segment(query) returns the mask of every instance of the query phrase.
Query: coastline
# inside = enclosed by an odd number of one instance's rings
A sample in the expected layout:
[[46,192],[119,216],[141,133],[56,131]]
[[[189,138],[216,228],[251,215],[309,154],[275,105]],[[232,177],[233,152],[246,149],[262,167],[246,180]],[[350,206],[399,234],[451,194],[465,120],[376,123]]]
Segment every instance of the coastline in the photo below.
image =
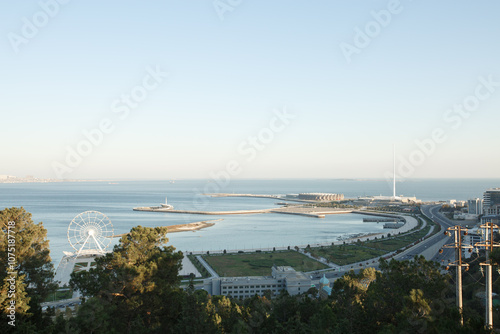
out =
[[[184,224],[182,224],[167,226],[167,234],[170,233],[174,233],[191,231],[193,232],[206,228],[213,226],[217,221],[221,221],[224,219],[217,219],[215,220],[203,221]],[[116,238],[124,236],[128,234],[129,233],[122,233],[124,234],[119,234],[111,236],[111,238]]]
[[167,233],[173,233],[190,231],[194,232],[198,230],[210,227],[214,225],[216,221],[221,221],[224,219],[217,219],[215,220],[203,221],[185,224],[174,225],[170,226],[167,227],[168,231]]

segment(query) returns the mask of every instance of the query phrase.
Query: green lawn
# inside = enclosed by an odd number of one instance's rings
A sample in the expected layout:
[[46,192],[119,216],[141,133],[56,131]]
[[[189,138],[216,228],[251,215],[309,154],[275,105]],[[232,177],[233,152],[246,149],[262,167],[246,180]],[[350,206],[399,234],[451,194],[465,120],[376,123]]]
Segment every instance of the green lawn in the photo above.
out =
[[254,253],[215,255],[204,255],[203,257],[209,264],[220,276],[227,277],[250,276],[271,276],[271,268],[274,264],[278,266],[291,266],[296,270],[305,272],[328,268],[327,266],[304,255],[294,251],[287,251],[283,252],[270,252]]
[[[310,248],[309,252],[314,256],[318,257],[318,256],[326,258],[329,261],[339,265],[345,265],[357,262],[365,261],[374,258],[379,257],[402,248],[422,238],[428,233],[431,224],[429,222],[426,227],[413,233],[402,235],[396,235],[392,238],[387,238],[362,242],[354,244],[333,246],[318,248]],[[418,227],[422,224],[419,222]]]
[[[294,268],[298,271],[311,271],[328,268],[328,267],[297,252],[291,251],[283,252],[272,252],[214,255],[204,255],[203,257],[218,274],[225,277],[238,276],[258,276],[262,275],[267,276],[271,274],[271,268],[273,264],[280,266],[290,266]],[[309,248],[308,250],[313,256],[326,258],[329,261],[338,265],[347,265],[353,263],[365,261],[383,256],[388,253],[402,248],[424,237],[434,223],[428,222],[427,227],[412,233],[401,235],[396,235],[391,238],[387,238],[346,245],[328,246],[317,248]],[[417,228],[421,227],[420,220]],[[435,228],[436,233],[439,228]]]
[[414,233],[402,236],[399,236],[393,239],[385,239],[376,241],[372,241],[364,242],[364,245],[379,250],[384,250],[388,252],[395,251],[406,246],[407,245],[412,243],[423,237],[429,232],[430,226],[427,227]]
[[329,261],[334,263],[338,265],[345,265],[357,262],[363,261],[374,258],[379,257],[387,253],[386,251],[382,250],[378,250],[368,247],[364,246],[363,243],[359,245],[357,244],[332,246],[320,248],[311,248],[310,252],[314,256],[318,256],[326,258]]

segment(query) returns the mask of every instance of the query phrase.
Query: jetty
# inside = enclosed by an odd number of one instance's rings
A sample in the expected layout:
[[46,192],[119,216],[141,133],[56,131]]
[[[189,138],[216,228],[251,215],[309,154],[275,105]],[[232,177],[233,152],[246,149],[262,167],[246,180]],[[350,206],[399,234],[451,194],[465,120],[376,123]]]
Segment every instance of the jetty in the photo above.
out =
[[397,222],[397,219],[395,218],[363,218],[363,222],[378,222],[376,223],[383,222]]
[[206,211],[184,210],[177,210],[160,207],[139,207],[132,209],[135,211],[161,212],[168,213],[194,214],[207,215],[228,215],[247,214],[251,214],[268,213],[276,209],[273,208],[271,209],[249,210],[245,210],[223,211]]
[[344,214],[351,213],[352,210],[341,209],[337,208],[320,208],[304,206],[292,206],[279,208],[275,208],[251,210],[214,211],[179,210],[168,208],[162,206],[158,207],[139,207],[132,209],[135,211],[160,212],[167,213],[194,214],[205,215],[232,215],[255,214],[272,213],[283,214],[298,215],[316,218],[325,218],[326,215],[337,214]]
[[280,195],[273,195],[253,194],[242,194],[222,193],[205,193],[201,195],[217,198],[218,197],[243,197],[262,198],[277,199],[281,199],[285,198],[284,196]]
[[[195,231],[213,226],[217,221],[221,221],[224,219],[217,219],[213,220],[196,222],[185,224],[174,225],[166,226],[167,228],[168,233],[184,232],[189,231]],[[122,237],[130,233],[122,233],[124,234],[119,234],[110,236],[109,238],[115,238]]]

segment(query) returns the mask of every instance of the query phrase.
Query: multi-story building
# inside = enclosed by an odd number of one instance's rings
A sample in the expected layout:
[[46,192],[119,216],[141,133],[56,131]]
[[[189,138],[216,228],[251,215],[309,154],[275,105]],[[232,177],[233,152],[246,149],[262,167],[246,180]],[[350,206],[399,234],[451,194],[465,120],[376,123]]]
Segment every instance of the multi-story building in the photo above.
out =
[[224,277],[214,278],[209,282],[205,283],[204,288],[207,292],[213,295],[223,295],[241,299],[251,297],[255,295],[263,296],[267,290],[272,296],[277,296],[282,290],[286,290],[291,295],[295,295],[306,292],[311,288],[311,279],[303,273],[295,271],[292,267],[284,266],[272,266],[272,276],[235,277]]
[[468,202],[468,213],[470,214],[477,215],[481,215],[483,212],[483,200],[479,198],[474,198],[476,199],[469,199]]
[[481,230],[475,229],[471,229],[468,234],[464,236],[462,240],[462,244],[464,247],[463,253],[465,258],[470,258],[470,257],[475,249],[481,249],[485,247],[481,247],[475,245],[479,243],[484,241],[481,234]]
[[483,214],[486,215],[500,215],[500,188],[494,188],[487,190],[483,195]]

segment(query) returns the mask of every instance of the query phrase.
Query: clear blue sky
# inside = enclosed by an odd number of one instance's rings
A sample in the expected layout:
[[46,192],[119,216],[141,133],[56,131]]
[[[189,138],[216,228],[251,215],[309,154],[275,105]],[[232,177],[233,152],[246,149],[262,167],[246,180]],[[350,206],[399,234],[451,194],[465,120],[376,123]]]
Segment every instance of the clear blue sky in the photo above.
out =
[[[1,91],[0,174],[74,178],[206,178],[225,169],[230,160],[240,165],[233,178],[380,178],[392,170],[392,148],[395,143],[401,177],[500,177],[500,135],[500,86],[480,87],[480,78],[500,83],[500,3],[496,1],[401,1],[398,6],[389,1],[272,1],[265,0],[219,1],[234,4],[231,9],[219,14],[211,1],[73,1],[53,7],[56,1],[2,1],[0,5],[0,84]],[[124,94],[144,92],[143,81],[149,69],[159,68],[169,74],[125,117],[111,105]],[[91,153],[70,165],[66,162],[69,150],[85,146],[83,131],[95,129],[107,118],[114,128],[91,146]],[[433,129],[442,129],[446,140],[436,144],[430,153],[422,151],[415,142],[431,138]],[[284,110],[296,116],[285,125],[274,119],[273,109]],[[465,103],[473,110],[467,118],[448,109]],[[409,160],[413,154],[412,172],[403,172],[401,160]],[[348,44],[358,50],[346,58],[345,49]],[[359,31],[365,34],[368,28],[369,42],[360,40]],[[269,140],[271,123],[280,127]],[[249,136],[262,137],[252,144]],[[382,23],[377,23],[373,11],[377,12]],[[39,3],[53,4],[45,9]],[[38,31],[28,29],[32,23]]]

